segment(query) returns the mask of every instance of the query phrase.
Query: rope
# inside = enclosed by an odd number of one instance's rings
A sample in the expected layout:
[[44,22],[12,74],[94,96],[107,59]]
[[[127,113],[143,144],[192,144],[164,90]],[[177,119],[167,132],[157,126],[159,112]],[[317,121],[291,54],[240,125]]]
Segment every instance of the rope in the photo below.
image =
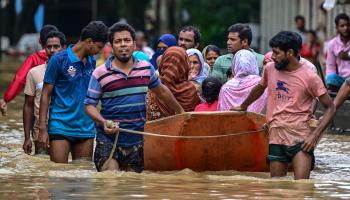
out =
[[119,131],[117,134],[116,132],[116,135],[113,145],[111,152],[108,158],[104,163],[101,168],[101,171],[104,171],[107,164],[108,163],[109,163],[112,158],[115,151],[119,135]]
[[[166,135],[153,133],[138,131],[119,128],[119,131],[126,132],[128,133],[141,135],[145,135],[158,137],[162,137],[178,139],[199,139],[214,138],[227,137],[240,135],[256,133],[259,132],[264,131],[267,129],[267,125],[265,123],[262,128],[262,129],[251,131],[236,133],[222,135],[202,136],[182,136]],[[120,132],[116,133],[116,138],[115,138],[111,152],[108,158],[104,163],[101,169],[101,171],[104,171],[107,164],[108,163],[109,163],[112,158],[116,148],[119,135],[119,133]]]
[[182,136],[168,135],[152,133],[139,131],[125,129],[119,128],[120,131],[134,134],[145,135],[159,137],[183,139],[199,139],[216,138],[227,137],[240,135],[256,133],[258,132],[265,131],[266,129],[264,125],[263,128],[258,130],[236,133],[221,135],[202,136]]

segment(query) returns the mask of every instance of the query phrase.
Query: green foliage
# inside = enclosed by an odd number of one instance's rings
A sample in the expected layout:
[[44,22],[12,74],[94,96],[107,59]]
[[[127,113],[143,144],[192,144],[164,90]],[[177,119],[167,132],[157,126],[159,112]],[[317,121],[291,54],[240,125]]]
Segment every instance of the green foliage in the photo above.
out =
[[242,23],[257,22],[259,21],[260,1],[258,0],[200,0],[196,1],[190,0],[181,0],[181,9],[185,9],[189,12],[190,16],[190,20],[185,24],[193,25],[197,26],[200,30],[202,35],[202,42],[201,46],[202,48],[209,44],[213,44],[217,45],[222,48],[226,48],[227,28],[231,25],[235,23]]

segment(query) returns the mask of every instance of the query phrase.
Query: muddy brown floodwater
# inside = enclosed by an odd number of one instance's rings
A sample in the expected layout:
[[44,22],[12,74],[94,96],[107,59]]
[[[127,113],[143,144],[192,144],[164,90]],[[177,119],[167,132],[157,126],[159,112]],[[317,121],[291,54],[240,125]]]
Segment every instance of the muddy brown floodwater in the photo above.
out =
[[[256,199],[278,199],[282,198],[297,199],[350,199],[350,136],[325,134],[319,144],[315,152],[316,158],[316,166],[309,180],[294,181],[291,174],[284,178],[278,179],[270,179],[268,173],[255,173],[230,171],[216,172],[203,172],[199,173],[186,169],[181,171],[161,172],[152,172],[146,171],[140,174],[128,172],[109,172],[97,173],[92,162],[79,162],[67,164],[57,164],[50,162],[48,156],[35,156],[25,155],[21,147],[24,137],[22,121],[22,115],[23,95],[20,95],[8,105],[9,109],[7,117],[0,117],[0,199],[127,199]],[[16,61],[6,61],[0,64],[0,94],[3,94],[19,65]]]

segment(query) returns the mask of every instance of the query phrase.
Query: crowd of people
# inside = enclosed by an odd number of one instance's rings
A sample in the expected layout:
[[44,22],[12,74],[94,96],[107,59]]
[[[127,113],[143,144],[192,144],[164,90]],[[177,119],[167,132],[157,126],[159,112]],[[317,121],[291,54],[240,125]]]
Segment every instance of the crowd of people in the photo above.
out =
[[[253,35],[251,28],[247,24],[237,23],[227,29],[227,54],[221,55],[220,49],[211,43],[200,51],[201,33],[195,26],[186,26],[180,29],[177,39],[173,34],[164,34],[159,38],[155,51],[145,45],[144,35],[140,32],[136,32],[132,26],[123,22],[114,23],[109,29],[102,21],[92,21],[82,29],[79,41],[73,45],[66,46],[65,35],[52,25],[45,25],[40,32],[40,40],[43,50],[30,55],[19,69],[0,103],[1,113],[7,115],[7,104],[19,94],[24,87],[25,99],[23,110],[24,138],[23,149],[25,153],[31,154],[33,141],[35,154],[46,153],[50,155],[50,160],[57,163],[68,163],[70,152],[73,160],[80,159],[94,160],[97,170],[131,170],[137,172],[143,172],[143,136],[119,131],[119,128],[143,131],[146,120],[152,120],[192,111],[247,111],[265,114],[269,127],[269,151],[267,159],[272,177],[286,176],[289,162],[293,164],[295,179],[309,178],[314,162],[314,150],[322,134],[334,115],[336,110],[347,98],[350,92],[350,36],[350,20],[346,14],[339,14],[335,19],[337,36],[329,42],[326,57],[326,77],[322,77],[317,57],[321,48],[317,41],[315,32],[303,29],[304,18],[297,16],[298,32],[282,31],[271,38],[269,43],[271,50],[264,55],[256,52],[250,47]],[[325,108],[324,114],[317,126],[310,125],[317,102],[321,103]],[[98,67],[94,56],[103,50],[103,60]],[[334,103],[327,92],[336,91],[341,87]],[[116,150],[109,159],[115,139],[117,142]],[[110,126],[109,121],[119,122],[117,126]],[[322,78],[326,78],[325,85]]]

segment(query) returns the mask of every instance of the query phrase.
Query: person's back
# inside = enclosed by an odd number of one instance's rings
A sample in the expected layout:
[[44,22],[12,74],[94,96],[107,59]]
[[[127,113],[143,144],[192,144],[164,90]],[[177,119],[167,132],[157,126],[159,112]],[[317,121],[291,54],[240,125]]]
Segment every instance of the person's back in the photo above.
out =
[[[224,84],[220,91],[219,102],[219,111],[227,111],[234,107],[239,106],[249,94],[255,85],[256,86],[260,81],[259,72],[257,63],[254,54],[247,50],[239,50],[235,55],[232,63],[231,68],[233,72],[233,78]],[[265,91],[264,95],[248,107],[248,111],[260,113],[266,112],[265,111],[267,99],[267,91]]]
[[207,111],[217,111],[218,109],[218,100],[219,94],[222,84],[221,80],[219,78],[213,77],[209,77],[205,79],[202,84],[202,95],[205,100],[205,102],[200,104],[196,106],[194,111],[196,112]]
[[[193,111],[195,107],[200,101],[195,85],[188,80],[189,72],[190,71],[189,62],[186,52],[183,48],[179,47],[170,47],[164,52],[159,68],[159,76],[162,83],[170,90],[177,100],[182,107],[186,112]],[[147,101],[147,120],[153,120],[172,115],[174,114],[170,109],[166,102],[163,102],[154,96],[152,92],[148,92]]]

